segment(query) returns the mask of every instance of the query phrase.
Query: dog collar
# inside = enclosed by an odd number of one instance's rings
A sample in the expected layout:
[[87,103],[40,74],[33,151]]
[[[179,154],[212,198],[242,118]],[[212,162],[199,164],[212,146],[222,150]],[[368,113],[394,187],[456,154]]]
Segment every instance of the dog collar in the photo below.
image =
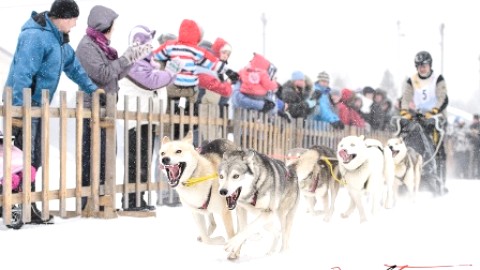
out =
[[212,179],[219,177],[217,173],[213,173],[213,174],[205,176],[200,177],[196,177],[188,179],[187,181],[183,183],[183,185],[189,187],[198,183]]

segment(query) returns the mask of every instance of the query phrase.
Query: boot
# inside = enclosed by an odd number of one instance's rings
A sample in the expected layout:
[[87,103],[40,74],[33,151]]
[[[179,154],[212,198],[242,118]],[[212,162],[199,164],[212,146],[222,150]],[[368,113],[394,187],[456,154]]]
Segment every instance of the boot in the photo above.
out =
[[50,214],[47,220],[43,220],[41,211],[37,208],[36,203],[32,203],[31,206],[31,221],[28,223],[26,224],[53,224],[53,216],[51,215]]
[[141,200],[140,207],[137,207],[136,204],[136,200],[135,193],[130,193],[128,196],[128,207],[123,209],[126,211],[152,211],[156,210],[156,207],[147,204],[143,197],[144,193],[143,191],[141,194]]

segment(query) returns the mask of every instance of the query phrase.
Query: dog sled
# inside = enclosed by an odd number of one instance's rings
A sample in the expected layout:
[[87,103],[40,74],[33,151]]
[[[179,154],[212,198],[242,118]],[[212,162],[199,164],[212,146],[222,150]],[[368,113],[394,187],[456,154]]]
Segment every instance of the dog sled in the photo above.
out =
[[[13,145],[11,147],[11,169],[12,193],[17,193],[22,191],[22,187],[24,179],[22,171],[23,171],[23,151]],[[24,225],[22,219],[22,208],[21,204],[12,204],[11,217],[11,224],[6,226],[9,228],[16,229],[20,229]],[[4,176],[6,172],[4,172],[4,143],[10,143],[10,141],[5,139],[0,131],[0,194],[3,194],[3,190]],[[36,171],[34,167],[31,167],[31,181],[34,182]],[[0,206],[0,217],[3,217],[3,206]],[[13,137],[11,140],[13,141]]]
[[420,191],[429,191],[435,196],[442,196],[448,192],[445,186],[446,178],[446,156],[444,144],[446,120],[443,116],[438,114],[426,119],[425,114],[417,113],[412,115],[412,119],[408,120],[400,117],[393,117],[391,122],[395,127],[395,136],[400,137],[404,140],[407,146],[411,147],[421,154],[424,160],[422,170]]

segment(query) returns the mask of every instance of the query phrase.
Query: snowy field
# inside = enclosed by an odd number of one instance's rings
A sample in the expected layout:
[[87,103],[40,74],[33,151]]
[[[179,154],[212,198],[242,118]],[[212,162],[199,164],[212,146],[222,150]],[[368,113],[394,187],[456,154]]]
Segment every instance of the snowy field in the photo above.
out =
[[[54,225],[26,225],[17,232],[0,225],[0,252],[2,259],[2,269],[121,269],[164,269],[169,266],[178,269],[251,269],[290,269],[296,267],[305,267],[309,269],[334,269],[339,266],[341,270],[356,269],[387,269],[384,264],[423,266],[445,269],[480,269],[480,257],[476,244],[480,242],[480,196],[476,195],[480,187],[480,180],[450,180],[448,184],[450,191],[446,196],[434,199],[423,194],[415,204],[403,200],[393,209],[381,211],[366,223],[360,224],[356,212],[348,219],[342,219],[339,214],[346,209],[348,201],[345,190],[340,191],[335,213],[330,223],[322,222],[322,216],[312,216],[308,215],[302,198],[292,231],[291,248],[288,252],[265,256],[271,238],[267,235],[248,240],[244,246],[240,259],[234,262],[228,261],[222,246],[208,246],[196,241],[197,232],[189,211],[185,208],[157,207],[157,217],[143,218],[120,217],[112,220],[85,218],[63,219],[56,217]],[[214,234],[224,234],[220,226]]]

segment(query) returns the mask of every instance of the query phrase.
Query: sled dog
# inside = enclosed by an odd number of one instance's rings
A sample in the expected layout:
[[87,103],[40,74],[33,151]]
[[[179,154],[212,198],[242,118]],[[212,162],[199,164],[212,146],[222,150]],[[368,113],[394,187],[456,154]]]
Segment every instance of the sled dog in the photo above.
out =
[[[254,150],[226,151],[220,164],[219,175],[220,187],[218,193],[225,197],[229,210],[237,209],[238,226],[238,233],[225,245],[225,250],[229,253],[228,258],[233,260],[238,258],[242,244],[251,236],[259,232],[261,228],[265,228],[274,233],[274,240],[270,249],[269,253],[275,252],[281,239],[280,252],[288,248],[290,234],[294,216],[299,202],[299,190],[297,177],[294,171],[289,171],[283,162],[269,157]],[[249,224],[246,217],[251,214],[255,216],[255,220]],[[280,228],[273,226],[279,224]]]
[[[394,171],[394,166],[391,152],[388,147],[384,147],[380,141],[373,139],[367,139],[363,135],[359,136],[349,136],[342,138],[337,147],[337,156],[339,163],[339,170],[343,180],[346,182],[346,187],[351,199],[350,205],[346,212],[341,215],[346,218],[357,208],[359,213],[361,223],[367,220],[362,194],[369,196],[368,200],[371,204],[371,213],[375,214],[382,201],[384,206],[388,208],[392,206]],[[386,199],[383,200],[383,192],[387,190]]]
[[221,236],[211,238],[211,235],[216,228],[216,224],[214,214],[222,217],[222,222],[225,227],[227,237],[230,239],[234,234],[234,229],[232,217],[232,213],[228,208],[224,198],[218,194],[218,166],[224,151],[238,149],[231,141],[221,139],[215,140],[202,147],[201,154],[193,147],[193,137],[190,131],[183,139],[172,141],[167,137],[163,138],[159,153],[163,169],[167,177],[168,184],[178,192],[180,200],[183,206],[188,208],[192,211],[195,222],[200,234],[199,241],[209,244],[225,244],[225,239]]
[[333,214],[335,201],[337,196],[340,185],[338,170],[338,161],[336,158],[336,154],[334,149],[325,146],[315,145],[308,149],[298,150],[299,148],[294,148],[286,154],[289,156],[296,156],[296,153],[300,153],[296,159],[290,159],[288,166],[290,170],[295,170],[298,178],[300,190],[307,202],[308,212],[314,215],[320,214],[322,212],[314,209],[318,200],[323,202],[324,221],[328,222]]
[[411,147],[407,146],[402,138],[392,138],[387,141],[387,147],[391,150],[395,166],[395,182],[394,186],[395,190],[395,202],[398,198],[399,194],[399,189],[403,184],[406,187],[410,198],[415,202],[420,186],[422,169],[423,161],[423,157]]

